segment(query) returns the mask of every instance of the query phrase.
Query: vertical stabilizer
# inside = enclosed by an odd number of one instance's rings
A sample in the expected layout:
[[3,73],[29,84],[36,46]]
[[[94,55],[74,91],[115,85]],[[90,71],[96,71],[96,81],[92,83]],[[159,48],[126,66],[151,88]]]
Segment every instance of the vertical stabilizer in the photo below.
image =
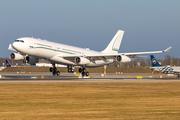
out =
[[152,55],[150,55],[152,66],[152,67],[156,67],[161,66],[154,56]]
[[118,31],[109,44],[106,48],[106,49],[101,52],[103,53],[118,53],[123,36],[124,32],[125,31],[119,30]]
[[7,59],[6,60],[6,65],[7,67],[11,67],[11,65]]

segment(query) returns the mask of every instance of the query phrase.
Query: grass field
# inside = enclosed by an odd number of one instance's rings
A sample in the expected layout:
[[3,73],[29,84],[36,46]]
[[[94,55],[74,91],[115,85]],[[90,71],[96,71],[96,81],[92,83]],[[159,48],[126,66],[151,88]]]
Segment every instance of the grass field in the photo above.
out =
[[17,120],[48,119],[63,119],[72,120],[97,119],[101,120],[118,119],[127,119],[125,120],[134,119],[147,119],[176,120],[180,119],[180,82],[60,82],[58,83],[0,83],[0,119],[6,120],[11,119]]

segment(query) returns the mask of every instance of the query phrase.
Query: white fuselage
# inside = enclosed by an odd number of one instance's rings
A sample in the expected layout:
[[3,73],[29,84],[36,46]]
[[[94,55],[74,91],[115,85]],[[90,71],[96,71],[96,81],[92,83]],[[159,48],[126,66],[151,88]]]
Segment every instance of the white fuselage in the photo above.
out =
[[[19,52],[22,54],[32,56],[38,58],[48,59],[49,60],[55,63],[65,64],[70,65],[77,65],[74,61],[65,59],[64,60],[63,55],[82,55],[99,54],[103,54],[103,53],[86,49],[81,48],[67,45],[57,43],[44,40],[33,38],[26,37],[24,38],[20,38],[17,40],[23,40],[23,42],[15,42],[13,43],[13,47]],[[114,60],[113,59],[109,59],[105,61],[103,60],[96,60],[96,62],[91,62],[85,65],[87,67],[93,67],[102,66],[114,62]]]
[[180,73],[180,67],[178,66],[173,66],[175,67],[169,66],[161,66],[159,67],[150,67],[151,70],[152,68],[152,70],[164,73],[168,74],[169,73],[174,73],[172,74],[176,73]]

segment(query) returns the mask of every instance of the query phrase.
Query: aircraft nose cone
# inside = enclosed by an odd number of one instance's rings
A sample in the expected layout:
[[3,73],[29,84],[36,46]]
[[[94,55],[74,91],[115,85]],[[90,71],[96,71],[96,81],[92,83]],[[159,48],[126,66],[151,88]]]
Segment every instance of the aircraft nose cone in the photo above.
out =
[[17,43],[15,41],[12,45],[14,49],[15,48],[16,50],[17,46]]

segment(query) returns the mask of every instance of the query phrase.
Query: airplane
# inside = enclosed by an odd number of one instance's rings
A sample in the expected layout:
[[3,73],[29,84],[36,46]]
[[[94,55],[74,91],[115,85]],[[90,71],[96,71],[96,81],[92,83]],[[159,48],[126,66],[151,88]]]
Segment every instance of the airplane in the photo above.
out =
[[150,55],[152,66],[153,67],[150,67],[151,70],[161,72],[167,74],[173,74],[177,75],[178,79],[180,76],[180,67],[178,66],[174,66],[174,67],[167,65],[169,66],[163,66],[159,64],[159,63],[153,55]]
[[7,59],[6,60],[6,67],[11,67],[11,65]]
[[50,72],[54,75],[60,76],[60,71],[57,71],[55,64],[60,64],[67,65],[67,68],[69,73],[73,73],[74,71],[74,66],[80,66],[79,71],[82,75],[83,76],[89,76],[89,72],[87,70],[86,72],[86,67],[98,67],[110,64],[117,61],[120,62],[130,62],[131,58],[135,58],[138,54],[139,55],[168,52],[172,47],[167,48],[166,50],[160,51],[143,52],[123,53],[118,53],[122,39],[124,34],[124,30],[118,30],[117,32],[109,44],[104,50],[100,52],[82,48],[72,46],[53,42],[45,40],[41,40],[40,38],[26,37],[19,38],[15,40],[12,45],[10,43],[8,50],[15,51],[15,52],[10,54],[10,58],[14,60],[23,60],[24,63],[28,63],[30,64],[39,62],[39,59],[45,59],[50,61],[52,65],[51,69],[50,67]]
[[7,59],[6,60],[6,66],[0,67],[0,71],[1,71],[7,67],[11,67],[11,65]]

